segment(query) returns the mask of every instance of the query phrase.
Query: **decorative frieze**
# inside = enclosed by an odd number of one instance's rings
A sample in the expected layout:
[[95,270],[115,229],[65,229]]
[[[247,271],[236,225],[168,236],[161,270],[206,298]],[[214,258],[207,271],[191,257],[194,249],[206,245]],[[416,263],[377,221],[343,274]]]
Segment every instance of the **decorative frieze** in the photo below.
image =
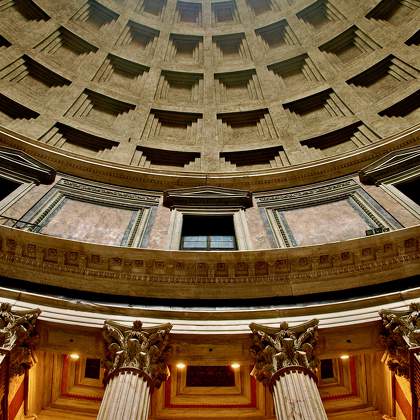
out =
[[[163,296],[165,292],[161,285],[176,284],[176,288],[170,291],[171,297],[202,296],[220,296],[220,284],[228,284],[232,287],[225,290],[225,297],[264,297],[267,291],[272,296],[274,290],[279,294],[290,293],[290,289],[297,282],[302,294],[310,290],[320,292],[361,286],[360,280],[362,276],[364,286],[377,284],[404,276],[415,275],[418,271],[420,228],[415,227],[350,241],[319,246],[248,253],[238,252],[227,260],[225,253],[196,253],[192,256],[187,252],[168,253],[162,250],[132,249],[86,244],[81,248],[81,243],[50,237],[46,246],[45,237],[18,230],[0,226],[0,266],[4,276],[11,276],[36,282],[40,278],[44,284],[61,287],[65,286],[98,293],[113,293],[144,296]],[[191,289],[191,285],[201,285],[204,287]],[[259,285],[271,285],[268,289]]]

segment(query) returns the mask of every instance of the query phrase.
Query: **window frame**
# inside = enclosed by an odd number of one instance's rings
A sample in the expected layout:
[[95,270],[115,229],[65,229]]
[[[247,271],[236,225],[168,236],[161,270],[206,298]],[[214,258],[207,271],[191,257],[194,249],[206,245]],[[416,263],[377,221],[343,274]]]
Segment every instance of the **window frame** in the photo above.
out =
[[[239,250],[246,250],[250,249],[251,240],[250,235],[246,221],[245,211],[242,209],[188,209],[178,208],[176,209],[172,209],[171,214],[169,232],[169,249],[174,250],[182,250],[181,245],[183,218],[185,215],[196,216],[232,216],[233,220],[235,239],[237,248],[235,249],[214,250],[217,251],[226,251],[231,252]],[[199,251],[208,251],[203,249],[198,250]],[[186,251],[193,251],[191,250],[183,250]]]
[[[185,248],[184,245],[185,242],[184,239],[187,236],[194,236],[192,235],[182,235],[182,231],[184,227],[184,214],[183,217],[183,223],[181,227],[181,235],[179,249],[187,251],[233,251],[238,250],[238,246],[236,236],[234,221],[233,215],[231,218],[233,230],[233,235],[221,235],[217,234],[213,235],[212,234],[200,235],[195,235],[198,236],[206,237],[206,241],[207,245],[206,248]],[[229,237],[233,236],[233,243],[234,247],[230,248],[215,248],[211,247],[211,236],[224,236]],[[191,217],[211,218],[215,219],[219,217],[230,217],[230,215],[207,215],[203,216],[199,215],[187,215]]]

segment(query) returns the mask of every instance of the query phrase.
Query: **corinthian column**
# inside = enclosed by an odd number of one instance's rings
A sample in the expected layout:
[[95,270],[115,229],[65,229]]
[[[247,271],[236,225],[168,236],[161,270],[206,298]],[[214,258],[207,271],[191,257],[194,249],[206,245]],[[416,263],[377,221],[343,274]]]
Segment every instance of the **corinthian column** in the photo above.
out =
[[277,420],[328,420],[316,385],[317,379],[312,370],[315,366],[315,360],[313,352],[317,337],[318,320],[313,320],[290,328],[287,322],[282,322],[279,328],[271,328],[253,323],[249,325],[253,333],[253,343],[251,351],[255,358],[255,365],[252,373],[257,379],[269,387],[273,394],[274,403]]
[[37,336],[35,329],[36,321],[41,311],[37,309],[29,311],[12,311],[12,306],[8,303],[2,303],[0,306],[0,390],[4,391],[0,393],[0,415],[2,419],[8,419],[8,398],[9,382],[12,377],[21,375],[33,365],[33,349],[35,340]]
[[[388,365],[391,371],[398,375],[409,379],[410,373],[409,367],[410,363],[410,349],[420,348],[420,304],[412,303],[407,310],[381,310],[379,313],[383,322],[382,336],[386,344],[389,356]],[[413,355],[420,364],[420,352]]]
[[5,361],[9,358],[9,377],[21,375],[33,365],[33,352],[34,342],[37,335],[35,331],[35,327],[37,319],[41,311],[37,309],[29,311],[12,311],[12,306],[8,303],[2,303],[0,306],[0,368],[3,370]]
[[112,321],[106,321],[104,327],[104,337],[107,344],[106,352],[108,369],[107,384],[97,419],[102,420],[147,420],[149,413],[150,395],[154,388],[159,388],[162,382],[168,378],[169,370],[165,361],[168,350],[169,333],[172,327],[170,323],[144,329],[141,321],[135,321],[131,328]]

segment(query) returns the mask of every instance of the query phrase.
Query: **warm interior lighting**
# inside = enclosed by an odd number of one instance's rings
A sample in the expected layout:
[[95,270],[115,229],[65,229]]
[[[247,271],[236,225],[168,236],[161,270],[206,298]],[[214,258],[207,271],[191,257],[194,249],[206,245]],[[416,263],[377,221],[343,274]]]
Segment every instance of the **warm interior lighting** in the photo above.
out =
[[74,361],[76,361],[80,359],[80,355],[76,353],[71,353],[70,355],[70,359]]
[[234,362],[231,364],[231,368],[234,369],[238,369],[240,368],[240,364],[236,362]]
[[177,369],[185,369],[186,365],[185,363],[181,362],[180,362],[176,364]]
[[340,359],[345,360],[349,359],[350,356],[346,354],[343,355],[342,356],[341,354]]

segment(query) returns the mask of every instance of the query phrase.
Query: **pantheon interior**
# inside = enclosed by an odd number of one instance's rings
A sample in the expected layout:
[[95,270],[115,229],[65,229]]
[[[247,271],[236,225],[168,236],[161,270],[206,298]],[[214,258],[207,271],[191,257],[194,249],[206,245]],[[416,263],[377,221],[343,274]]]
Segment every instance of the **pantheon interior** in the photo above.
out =
[[0,420],[420,420],[420,0],[0,0]]

